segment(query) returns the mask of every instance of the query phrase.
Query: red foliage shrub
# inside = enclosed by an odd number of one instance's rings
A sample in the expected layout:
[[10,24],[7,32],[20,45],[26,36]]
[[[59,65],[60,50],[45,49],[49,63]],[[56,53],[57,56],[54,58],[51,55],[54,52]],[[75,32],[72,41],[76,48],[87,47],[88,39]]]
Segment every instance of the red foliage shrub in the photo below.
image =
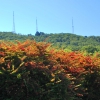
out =
[[[0,77],[1,79],[5,79],[1,84],[0,82],[0,87],[2,87],[5,83],[4,87],[5,91],[3,92],[1,88],[0,92],[4,93],[4,95],[8,96],[13,94],[15,97],[21,95],[11,89],[17,88],[16,89],[15,90],[19,91],[24,96],[26,92],[28,98],[33,96],[32,95],[37,96],[35,95],[39,96],[38,98],[33,100],[42,100],[44,99],[42,98],[45,94],[46,98],[45,97],[44,100],[46,100],[51,97],[52,94],[56,92],[55,96],[56,95],[60,94],[60,98],[53,96],[53,100],[68,100],[68,95],[71,97],[76,96],[74,97],[79,98],[74,100],[82,100],[80,99],[87,100],[94,100],[100,99],[99,95],[100,91],[98,88],[100,85],[100,77],[99,79],[100,73],[100,58],[98,55],[94,56],[84,56],[84,54],[79,52],[65,52],[62,50],[58,51],[54,49],[49,49],[50,44],[45,42],[36,43],[35,41],[26,41],[23,43],[17,41],[17,44],[13,43],[1,43],[0,46]],[[90,96],[91,92],[89,91],[93,91],[92,92],[93,97]],[[17,90],[18,87],[22,89],[21,90]],[[63,94],[66,94],[63,96],[61,92],[65,92]],[[10,84],[12,81],[13,85],[11,86]],[[61,91],[57,89],[60,87]],[[38,88],[36,92],[36,87]],[[19,82],[18,85],[16,82]],[[5,82],[6,80],[7,84]],[[98,94],[95,93],[98,92]],[[4,98],[2,97],[0,97],[0,98]],[[63,89],[65,88],[66,90]],[[67,90],[67,95],[66,93]],[[15,99],[14,97],[12,98]],[[24,97],[19,97],[22,98]],[[15,83],[14,82],[15,79]]]

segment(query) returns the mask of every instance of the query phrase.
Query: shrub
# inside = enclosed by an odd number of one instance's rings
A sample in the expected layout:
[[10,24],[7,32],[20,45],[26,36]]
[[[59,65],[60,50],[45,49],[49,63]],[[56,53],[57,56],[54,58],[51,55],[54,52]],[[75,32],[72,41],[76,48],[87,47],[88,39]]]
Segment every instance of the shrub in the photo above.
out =
[[27,41],[26,42],[22,44],[19,42],[16,44],[8,43],[10,44],[3,43],[3,46],[1,43],[1,47],[0,56],[1,54],[0,60],[1,58],[0,67],[0,80],[2,80],[0,83],[0,92],[1,94],[0,99],[5,100],[66,100],[66,97],[70,100],[71,97],[67,90],[70,82],[68,78],[64,75],[66,75],[63,70],[55,60],[54,61],[52,60],[53,58],[51,54],[46,50],[48,46],[48,44],[39,43]]
[[79,52],[66,52],[62,50],[58,50],[52,49],[49,48],[50,44],[45,42],[41,42],[37,43],[34,41],[26,41],[22,43],[21,43],[17,41],[17,44],[8,42],[9,43],[0,43],[0,80],[2,80],[0,83],[0,94],[1,92],[0,99],[3,100],[99,100],[100,98],[99,93],[100,95],[100,88],[99,90],[100,84],[100,58],[97,54],[97,56],[83,56],[85,55]]

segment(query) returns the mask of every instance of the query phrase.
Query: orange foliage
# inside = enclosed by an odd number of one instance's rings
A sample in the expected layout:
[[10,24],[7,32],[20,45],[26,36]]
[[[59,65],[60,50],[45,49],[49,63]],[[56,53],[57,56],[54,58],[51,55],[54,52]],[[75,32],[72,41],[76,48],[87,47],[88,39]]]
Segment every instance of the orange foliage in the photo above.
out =
[[[58,51],[54,49],[48,49],[48,48],[50,45],[50,43],[41,42],[37,43],[34,41],[30,41],[28,40],[22,43],[18,41],[17,42],[16,40],[17,44],[13,43],[1,43],[0,46],[0,57],[1,61],[5,60],[1,57],[5,57],[9,55],[11,56],[12,55],[18,55],[22,58],[24,57],[22,56],[27,56],[28,59],[30,56],[33,60],[30,61],[33,62],[38,60],[38,63],[42,63],[43,65],[43,61],[49,61],[48,64],[49,65],[51,64],[56,65],[60,65],[64,70],[68,72],[68,71],[73,72],[79,73],[85,71],[88,67],[89,69],[99,66],[100,61],[100,57],[98,57],[84,56],[82,53],[78,52],[74,52],[68,53],[70,52],[65,52],[62,50]],[[9,65],[8,63],[7,67]],[[31,65],[33,65],[32,63]]]
[[[21,67],[24,67],[29,70],[36,68],[45,69],[49,69],[50,72],[52,77],[51,81],[55,81],[55,77],[56,73],[60,73],[59,76],[61,73],[61,72],[65,73],[64,76],[65,78],[65,76],[72,81],[71,85],[68,87],[74,88],[75,92],[77,89],[75,86],[75,81],[73,84],[73,80],[77,80],[77,84],[79,85],[80,83],[78,84],[78,81],[80,81],[84,78],[81,77],[81,78],[78,77],[82,74],[85,74],[90,73],[94,71],[94,69],[96,69],[100,68],[100,57],[98,53],[95,57],[91,56],[84,56],[84,54],[80,52],[66,52],[62,50],[56,51],[58,50],[53,49],[49,49],[50,43],[42,42],[36,43],[38,42],[32,41],[26,40],[28,41],[26,41],[22,43],[18,41],[15,41],[18,43],[14,44],[16,43],[0,43],[0,70],[4,70],[7,69],[11,70],[10,74],[17,72]],[[79,93],[77,94],[79,97],[82,96],[84,95]],[[60,82],[62,80],[60,80],[56,82]]]

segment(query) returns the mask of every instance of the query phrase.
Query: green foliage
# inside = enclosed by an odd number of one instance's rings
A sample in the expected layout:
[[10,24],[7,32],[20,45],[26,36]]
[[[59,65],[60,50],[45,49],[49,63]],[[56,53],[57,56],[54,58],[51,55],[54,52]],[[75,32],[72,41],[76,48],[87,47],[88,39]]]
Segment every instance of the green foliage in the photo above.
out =
[[[23,42],[24,41],[28,39],[37,41],[38,42],[42,42],[44,41],[52,43],[52,47],[54,47],[58,49],[63,49],[70,48],[72,52],[73,51],[78,51],[76,50],[81,51],[85,50],[84,49],[84,47],[88,47],[88,46],[92,47],[96,47],[100,52],[100,45],[99,47],[100,41],[100,36],[87,36],[89,37],[85,36],[81,36],[73,34],[67,33],[60,33],[56,34],[50,33],[52,34],[46,34],[43,32],[36,32],[35,36],[31,34],[25,35],[18,34],[14,34],[11,32],[0,32],[0,40],[13,41],[18,40]],[[89,48],[89,51],[87,50],[89,52],[93,52],[98,50],[90,50]]]
[[[17,45],[15,44],[11,44],[7,45],[7,43],[2,45],[0,45],[1,48],[0,53],[0,61],[1,59],[0,66],[0,80],[2,80],[0,83],[0,94],[1,92],[0,99],[3,100],[66,100],[66,95],[67,97],[67,99],[70,100],[73,95],[69,94],[68,90],[67,90],[70,83],[69,79],[64,76],[66,75],[64,72],[60,67],[59,68],[57,63],[56,65],[56,62],[51,60],[52,55],[48,53],[49,52],[45,49],[48,47],[48,44],[36,43],[34,41],[32,42],[27,42],[26,40],[26,42],[22,44],[19,41]],[[28,49],[28,53],[27,51]]]
[[[0,80],[2,80],[0,83],[0,94],[1,92],[0,99],[3,100],[99,100],[100,98],[100,88],[99,90],[100,84],[100,56],[99,51],[96,56],[85,55],[87,56],[82,55],[80,52],[73,52],[71,51],[77,50],[83,46],[82,50],[87,50],[88,53],[92,53],[96,52],[100,50],[98,45],[99,41],[99,36],[98,38],[92,37],[82,37],[78,36],[78,37],[75,35],[67,34],[69,37],[66,36],[66,34],[46,34],[45,35],[37,36],[24,36],[20,43],[18,40],[17,43],[6,42],[0,41]],[[52,42],[57,49],[57,50],[49,48],[50,44],[46,42],[50,42],[51,40]],[[26,41],[24,40],[28,37],[30,40],[34,39],[33,38],[37,40],[38,42],[33,41]],[[71,39],[67,44],[66,39],[66,38]],[[78,42],[80,39],[84,42],[81,43]],[[91,42],[90,42],[91,46],[87,43],[90,41],[93,41]],[[13,36],[17,36],[17,34],[13,34]],[[78,43],[74,43],[73,41],[78,41],[76,42]],[[56,39],[61,36],[62,38]],[[95,44],[96,47],[92,46]],[[92,42],[94,41],[92,40],[95,40],[93,44]],[[43,41],[45,42],[40,42],[38,41]],[[77,45],[82,44],[82,46]],[[87,45],[85,49],[85,47],[86,43]],[[64,35],[64,40],[63,38]],[[12,40],[14,39],[13,37]],[[64,49],[65,51],[62,50]],[[64,52],[67,51],[69,52]]]
[[83,84],[82,84],[85,89],[84,88],[85,92],[83,98],[85,100],[95,100],[93,99],[98,100],[100,99],[100,87],[99,89],[100,85],[100,67],[99,69],[95,69],[92,73],[87,73],[85,76],[85,80],[84,78]]
[[92,54],[99,51],[98,50],[96,47],[92,46],[86,46],[82,49],[85,51],[90,54],[91,52]]
[[39,36],[44,35],[46,34],[43,32],[38,32],[38,30],[35,34],[35,36]]

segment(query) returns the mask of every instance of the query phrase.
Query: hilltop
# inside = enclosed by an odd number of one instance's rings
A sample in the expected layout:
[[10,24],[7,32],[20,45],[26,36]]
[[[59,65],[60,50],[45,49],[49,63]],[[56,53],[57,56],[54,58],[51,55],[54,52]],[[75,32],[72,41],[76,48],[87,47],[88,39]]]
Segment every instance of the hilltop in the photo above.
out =
[[52,44],[51,47],[54,47],[58,49],[63,49],[67,51],[71,51],[69,50],[73,51],[80,50],[80,51],[85,50],[88,48],[93,49],[89,51],[91,52],[100,51],[100,36],[82,36],[74,34],[68,33],[56,33],[46,34],[42,32],[41,31],[39,35],[35,35],[29,34],[27,35],[15,34],[11,32],[0,32],[0,40],[15,41],[15,40],[24,41],[28,39],[37,41],[38,42],[44,42],[42,41],[50,42]]

